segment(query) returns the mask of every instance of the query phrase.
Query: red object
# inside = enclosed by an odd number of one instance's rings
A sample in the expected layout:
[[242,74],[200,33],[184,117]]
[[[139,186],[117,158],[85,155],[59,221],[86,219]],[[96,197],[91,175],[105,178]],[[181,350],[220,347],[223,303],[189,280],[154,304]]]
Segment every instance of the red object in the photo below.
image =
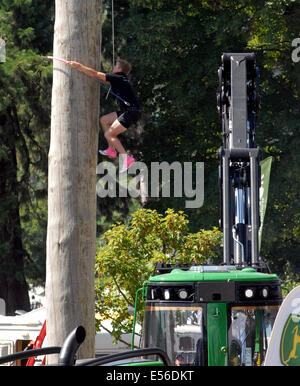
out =
[[[32,348],[32,349],[36,349],[41,348],[43,342],[46,335],[46,321],[44,321],[43,325],[39,334],[36,339]],[[36,356],[28,358],[26,365],[27,366],[33,366],[35,362]],[[44,358],[41,364],[45,364],[45,356]]]

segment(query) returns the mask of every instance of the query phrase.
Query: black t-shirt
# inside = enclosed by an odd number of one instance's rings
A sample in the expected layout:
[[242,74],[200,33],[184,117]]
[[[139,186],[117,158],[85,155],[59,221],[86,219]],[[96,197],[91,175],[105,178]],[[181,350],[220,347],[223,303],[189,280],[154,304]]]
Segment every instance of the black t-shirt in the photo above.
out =
[[106,73],[106,81],[110,82],[112,92],[117,95],[129,104],[129,106],[124,103],[119,98],[118,100],[121,110],[125,110],[129,108],[141,108],[141,105],[137,98],[134,90],[126,75],[122,72],[115,73]]

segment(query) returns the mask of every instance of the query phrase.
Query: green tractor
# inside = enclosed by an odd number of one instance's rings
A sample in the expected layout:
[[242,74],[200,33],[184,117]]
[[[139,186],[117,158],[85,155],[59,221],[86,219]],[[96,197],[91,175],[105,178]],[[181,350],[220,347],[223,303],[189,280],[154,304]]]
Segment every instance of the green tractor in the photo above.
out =
[[282,295],[279,279],[275,274],[271,274],[267,266],[259,256],[259,231],[260,225],[259,202],[259,191],[261,150],[256,146],[255,132],[259,103],[259,95],[257,89],[257,72],[254,53],[229,53],[222,55],[222,65],[218,72],[219,77],[218,106],[222,122],[223,145],[218,152],[220,162],[219,175],[222,208],[221,219],[221,227],[223,231],[223,264],[219,266],[175,266],[159,264],[155,267],[155,273],[144,286],[143,293],[146,301],[142,343],[144,348],[159,347],[167,353],[173,365],[226,366],[259,366],[264,361],[273,324],[282,300]]
[[273,274],[259,272],[255,269],[250,267],[240,269],[234,265],[222,266],[196,266],[175,268],[160,266],[156,268],[157,275],[152,276],[144,288],[146,303],[144,321],[143,347],[159,347],[165,351],[173,364],[208,366],[252,366],[261,365],[265,357],[272,328],[282,299],[280,283],[277,276]]

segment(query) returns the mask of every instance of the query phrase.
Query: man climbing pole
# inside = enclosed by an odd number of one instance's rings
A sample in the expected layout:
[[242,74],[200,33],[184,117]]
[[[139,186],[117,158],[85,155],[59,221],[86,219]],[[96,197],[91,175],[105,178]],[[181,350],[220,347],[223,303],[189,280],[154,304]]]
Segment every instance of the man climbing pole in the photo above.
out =
[[117,151],[124,160],[120,172],[125,172],[131,165],[135,161],[133,157],[129,156],[118,138],[118,135],[126,131],[130,126],[138,121],[141,115],[141,105],[130,82],[127,77],[131,70],[131,65],[125,60],[119,59],[116,63],[111,73],[107,73],[99,72],[83,65],[75,61],[66,61],[73,68],[84,73],[89,76],[97,79],[106,84],[110,84],[112,94],[117,97],[120,106],[120,110],[105,115],[100,118],[100,123],[106,139],[108,143],[108,148],[105,150],[99,150],[100,153],[113,159],[117,157]]

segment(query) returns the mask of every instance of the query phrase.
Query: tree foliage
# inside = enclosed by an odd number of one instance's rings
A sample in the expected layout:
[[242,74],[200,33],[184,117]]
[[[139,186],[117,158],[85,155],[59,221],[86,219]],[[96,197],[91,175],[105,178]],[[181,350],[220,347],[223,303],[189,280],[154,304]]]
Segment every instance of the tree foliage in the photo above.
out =
[[[189,231],[196,232],[200,229],[210,229],[218,224],[219,216],[218,162],[215,152],[221,144],[220,123],[216,107],[217,72],[222,52],[255,51],[260,72],[261,109],[257,130],[257,142],[267,156],[273,155],[273,160],[267,212],[265,219],[261,254],[274,271],[285,277],[286,261],[290,261],[290,272],[299,273],[300,232],[299,203],[300,182],[299,177],[299,121],[300,63],[294,63],[291,58],[293,39],[299,38],[300,5],[298,0],[233,0],[229,2],[197,0],[121,0],[114,2],[115,40],[116,55],[129,60],[133,64],[132,80],[143,103],[143,128],[131,129],[122,140],[138,159],[149,164],[154,161],[205,162],[205,186],[204,205],[197,209],[184,209],[185,198],[164,198],[148,201],[147,207],[162,214],[170,207],[177,211],[184,210],[189,220]],[[25,263],[26,276],[31,280],[44,281],[46,218],[47,153],[49,141],[51,66],[40,58],[53,50],[53,0],[0,0],[0,35],[6,42],[7,60],[0,64],[0,133],[1,185],[7,189],[0,192],[0,227],[16,226],[16,233],[22,242],[18,248]],[[98,234],[107,230],[112,222],[123,221],[132,209],[132,200],[125,198],[105,198],[98,201]],[[103,2],[102,70],[111,71],[112,51],[112,27],[111,2]],[[0,240],[1,261],[5,261],[12,240],[7,235]],[[112,99],[103,92],[101,96],[102,114],[113,110]],[[100,133],[99,146],[103,147],[104,139]]]
[[46,210],[46,197],[47,151],[49,136],[51,78],[49,64],[40,57],[51,47],[52,38],[50,34],[52,30],[51,20],[53,7],[52,1],[28,0],[9,1],[1,0],[0,5],[0,34],[6,45],[6,61],[0,64],[0,131],[1,143],[0,147],[1,179],[0,204],[0,246],[1,256],[0,275],[1,279],[0,296],[6,300],[7,313],[13,314],[16,308],[29,310],[29,302],[25,277],[25,270],[28,278],[42,282],[45,276],[43,265],[45,258]]
[[253,18],[254,34],[248,44],[250,48],[255,50],[261,63],[261,83],[262,107],[259,124],[257,131],[259,144],[264,149],[266,154],[274,155],[269,194],[269,202],[266,215],[266,224],[263,236],[262,252],[274,271],[279,273],[282,278],[290,276],[290,270],[296,273],[299,282],[300,222],[299,192],[300,188],[299,155],[300,127],[299,123],[300,113],[299,105],[300,75],[300,64],[292,62],[292,41],[299,36],[298,20],[300,15],[300,2],[279,0],[267,2],[266,7],[260,8]]
[[[119,223],[112,226],[101,238],[101,244],[96,259],[96,272],[98,280],[96,282],[96,327],[100,329],[103,321],[108,319],[112,321],[112,334],[116,339],[120,338],[121,333],[130,332],[132,325],[132,317],[128,310],[128,306],[134,307],[135,294],[152,273],[155,263],[159,262],[172,263],[188,263],[205,264],[209,259],[217,261],[220,255],[220,248],[222,237],[221,233],[215,227],[211,230],[201,230],[196,233],[189,233],[189,222],[187,216],[182,211],[176,212],[172,209],[168,209],[163,216],[155,210],[141,209],[132,214],[129,221],[123,224]],[[142,311],[142,302],[140,302],[138,311]],[[138,320],[141,324],[142,313],[140,313]]]
[[[272,169],[267,212],[265,219],[261,254],[274,271],[284,276],[286,260],[290,261],[295,272],[299,272],[299,211],[299,193],[300,189],[299,170],[299,117],[300,64],[292,61],[292,40],[299,37],[299,25],[300,5],[298,1],[290,0],[263,1],[257,0],[236,0],[228,2],[206,1],[202,0],[178,1],[135,0],[130,2],[122,1],[115,14],[117,53],[133,63],[133,77],[144,106],[145,123],[141,144],[138,148],[132,147],[138,157],[148,164],[154,161],[193,161],[205,161],[205,187],[204,204],[200,209],[185,210],[190,219],[190,227],[193,231],[218,224],[219,216],[218,162],[216,152],[221,143],[219,119],[216,108],[217,69],[220,65],[222,52],[255,52],[260,73],[259,86],[261,97],[261,108],[257,129],[257,143],[263,149],[265,157],[271,155],[275,158]],[[169,207],[184,211],[184,200],[175,198],[161,200],[148,200],[147,207],[156,209],[162,213]]]

